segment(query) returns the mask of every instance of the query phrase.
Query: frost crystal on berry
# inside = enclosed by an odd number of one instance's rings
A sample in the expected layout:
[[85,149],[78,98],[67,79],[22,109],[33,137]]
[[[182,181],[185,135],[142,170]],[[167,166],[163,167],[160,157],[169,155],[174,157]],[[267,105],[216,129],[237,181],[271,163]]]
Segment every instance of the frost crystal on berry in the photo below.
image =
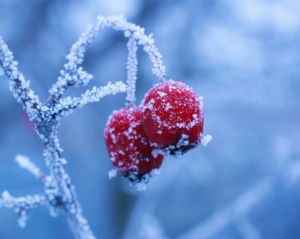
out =
[[190,149],[195,147],[200,143],[202,136],[204,119],[202,97],[199,97],[192,89],[192,88],[181,82],[170,80],[156,85],[146,94],[141,106],[142,108],[142,124],[145,132],[152,146],[162,150],[166,153],[174,155],[180,155]]
[[163,160],[163,156],[158,154],[155,158],[152,153],[153,149],[150,144],[143,130],[141,122],[141,108],[135,108],[127,107],[125,108],[113,113],[112,117],[109,118],[104,133],[106,144],[111,161],[118,171],[133,181],[141,180],[144,175],[148,173],[153,169],[159,168]]

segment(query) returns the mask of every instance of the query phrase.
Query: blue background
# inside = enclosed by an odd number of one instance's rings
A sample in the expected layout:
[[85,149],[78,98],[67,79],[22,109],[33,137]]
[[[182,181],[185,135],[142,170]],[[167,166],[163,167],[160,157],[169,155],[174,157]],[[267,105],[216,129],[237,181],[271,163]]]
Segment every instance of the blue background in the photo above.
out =
[[[197,93],[204,96],[204,111],[205,117],[204,134],[210,134],[214,137],[207,147],[200,146],[187,154],[179,161],[167,156],[161,168],[161,174],[151,180],[146,191],[138,192],[119,176],[109,181],[107,172],[113,168],[106,151],[103,135],[105,124],[112,111],[125,106],[125,94],[109,96],[97,103],[87,105],[61,121],[59,135],[64,156],[68,161],[66,168],[70,175],[85,215],[97,238],[186,239],[271,239],[300,238],[300,146],[300,2],[295,0],[277,1],[242,0],[200,0],[88,0],[84,1],[0,0],[0,34],[13,52],[26,79],[31,81],[31,88],[45,101],[48,96],[48,90],[56,81],[71,46],[88,25],[95,23],[98,15],[124,14],[128,20],[144,27],[147,34],[153,33],[156,45],[163,56],[168,79],[180,80],[192,86]],[[26,155],[47,173],[43,155],[43,145],[28,121],[25,114],[8,89],[8,79],[0,75],[0,192],[7,190],[14,196],[43,193],[43,186],[29,173],[18,167],[14,159],[17,154]],[[68,89],[66,95],[77,96],[93,86],[106,85],[108,81],[126,81],[126,68],[127,48],[123,33],[105,29],[87,51],[83,67],[95,76],[87,87]],[[10,209],[0,209],[0,239],[18,239],[22,238],[65,239],[72,238],[64,214],[53,219],[46,208],[34,211],[25,230],[18,227],[16,214]],[[139,48],[138,55],[137,103],[141,101],[144,95],[158,80],[151,72],[152,66],[146,54]]]

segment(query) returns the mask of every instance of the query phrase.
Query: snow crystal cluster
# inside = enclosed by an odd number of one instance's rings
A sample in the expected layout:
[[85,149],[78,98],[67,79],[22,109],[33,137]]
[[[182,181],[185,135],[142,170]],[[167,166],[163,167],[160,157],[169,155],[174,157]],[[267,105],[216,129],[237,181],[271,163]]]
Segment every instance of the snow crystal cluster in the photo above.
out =
[[30,196],[15,198],[10,195],[7,191],[5,191],[0,198],[0,208],[2,207],[11,208],[15,208],[15,212],[18,214],[19,218],[18,222],[21,227],[25,227],[26,225],[26,221],[31,212],[35,209],[40,207],[47,206],[48,202],[46,196],[42,195],[38,195]]

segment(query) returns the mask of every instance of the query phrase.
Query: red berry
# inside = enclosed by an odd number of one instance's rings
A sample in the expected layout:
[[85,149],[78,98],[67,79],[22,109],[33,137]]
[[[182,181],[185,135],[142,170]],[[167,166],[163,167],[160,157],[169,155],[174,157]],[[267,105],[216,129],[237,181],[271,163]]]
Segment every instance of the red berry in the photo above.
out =
[[142,103],[142,124],[145,132],[152,146],[154,146],[167,152],[173,155],[178,155],[184,153],[190,149],[196,147],[201,141],[203,130],[204,115],[203,112],[203,105],[200,97],[187,85],[179,81],[174,81],[170,80],[165,82],[158,84],[147,93]]
[[106,144],[111,161],[118,171],[122,173],[125,176],[131,176],[128,174],[133,173],[141,176],[152,171],[152,169],[157,169],[161,166],[163,159],[163,155],[155,155],[155,158],[152,154],[153,150],[143,130],[141,123],[141,108],[134,108],[126,107],[114,113],[109,119],[106,125],[104,133]]

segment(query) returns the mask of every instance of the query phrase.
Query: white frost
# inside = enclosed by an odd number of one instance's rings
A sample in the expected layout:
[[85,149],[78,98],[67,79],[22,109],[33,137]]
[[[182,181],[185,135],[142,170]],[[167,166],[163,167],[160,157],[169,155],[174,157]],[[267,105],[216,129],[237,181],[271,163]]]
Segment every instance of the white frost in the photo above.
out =
[[159,97],[163,97],[167,94],[165,92],[157,91],[157,93],[161,96]]
[[201,143],[203,146],[207,146],[208,143],[212,140],[212,136],[211,135],[207,135],[203,137]]
[[19,165],[20,167],[25,169],[32,173],[33,174],[38,178],[41,176],[40,169],[26,157],[21,155],[17,155],[15,161],[16,159],[16,161]]
[[117,170],[115,169],[113,169],[108,172],[109,179],[114,178],[112,177],[116,177],[117,173]]

